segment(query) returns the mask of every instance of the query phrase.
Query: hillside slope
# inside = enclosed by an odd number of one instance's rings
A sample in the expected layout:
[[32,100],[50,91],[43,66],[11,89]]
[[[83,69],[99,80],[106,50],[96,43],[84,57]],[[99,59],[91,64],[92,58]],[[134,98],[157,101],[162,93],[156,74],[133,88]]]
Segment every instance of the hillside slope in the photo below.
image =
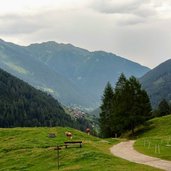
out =
[[7,127],[30,126],[53,126],[57,125],[64,126],[69,126],[85,130],[87,126],[83,124],[83,122],[80,124],[77,122],[71,119],[71,117],[65,113],[63,109],[57,100],[55,100],[52,96],[35,89],[26,83],[18,79],[4,71],[0,69],[0,127]]
[[[63,145],[65,140],[67,142],[67,138],[64,132],[69,131],[73,133],[73,141],[79,140],[83,141],[83,147],[80,149],[78,144],[67,147],[69,148],[62,147],[59,153],[60,155],[60,171],[91,171],[95,170],[102,171],[124,171],[122,170],[131,171],[145,171],[157,171],[157,169],[129,162],[118,158],[114,156],[109,152],[109,148],[114,144],[115,144],[119,141],[111,139],[106,140],[100,139],[73,129],[69,128],[26,128],[4,129],[0,129],[0,166],[1,166],[0,170],[4,171],[9,170],[20,171],[18,170],[41,171],[58,171],[57,160],[57,151],[53,149],[59,144]],[[57,137],[53,138],[48,138],[48,133],[55,133]]]
[[107,82],[110,81],[113,85],[117,80],[119,75],[123,72],[127,76],[133,75],[139,77],[145,74],[149,69],[136,63],[123,58],[114,54],[101,51],[90,52],[84,49],[79,48],[74,46],[70,44],[59,44],[55,42],[44,42],[46,43],[35,44],[29,45],[31,46],[26,47],[35,58],[47,65],[55,71],[61,74],[66,78],[74,83],[79,86],[83,93],[88,94],[92,96],[95,102],[99,102],[101,99],[102,92]]
[[160,118],[155,118],[147,122],[150,124],[148,129],[144,130],[142,134],[138,135],[138,139],[135,144],[135,148],[142,153],[152,156],[160,158],[167,160],[171,160],[171,115],[167,115],[169,116],[158,117]]
[[78,86],[67,79],[63,76],[58,73],[53,71],[52,69],[35,58],[30,53],[25,47],[16,45],[12,43],[6,42],[2,40],[0,40],[0,68],[1,68],[6,71],[27,82],[33,86],[49,93],[58,99],[65,104],[76,104],[84,106],[86,106],[89,104],[87,99],[82,100],[82,98],[85,95],[80,92]]
[[107,81],[111,81],[113,85],[122,71],[128,76],[133,75],[139,77],[145,74],[150,69],[134,62],[130,61],[118,56],[111,53],[107,53],[102,51],[92,52],[79,48],[73,46],[69,44],[59,44],[55,42],[47,42],[39,44],[33,44],[29,46],[25,47],[17,45],[7,42],[0,40],[0,61],[1,59],[0,67],[5,70],[11,73],[29,83],[35,87],[47,91],[66,105],[79,105],[83,107],[96,108],[100,102],[102,93]]
[[171,134],[171,115],[166,115],[168,116],[158,117],[153,119],[149,121],[150,125],[149,129],[148,129],[139,136],[142,137],[155,137],[170,136]]
[[161,64],[143,76],[140,80],[143,86],[147,91],[149,95],[153,106],[156,107],[163,98],[164,98],[169,101],[171,101],[171,59],[170,59]]

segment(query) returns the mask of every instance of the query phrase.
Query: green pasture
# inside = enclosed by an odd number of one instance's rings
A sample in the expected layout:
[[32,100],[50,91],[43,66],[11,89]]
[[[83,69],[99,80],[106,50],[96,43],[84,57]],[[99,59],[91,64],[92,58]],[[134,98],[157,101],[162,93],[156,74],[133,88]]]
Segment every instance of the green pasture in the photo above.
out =
[[136,142],[134,146],[136,150],[137,150],[140,152],[148,155],[157,157],[168,160],[171,160],[171,115],[167,115],[169,116],[159,117],[161,118],[155,118],[150,121],[149,120],[149,124],[148,129],[147,127],[145,131],[142,131],[143,133],[139,135],[139,137]]
[[[83,141],[83,147],[80,149],[78,144],[69,146],[67,149],[63,146],[59,153],[60,155],[60,166],[59,170],[64,171],[103,171],[154,171],[159,170],[150,167],[129,162],[125,160],[118,158],[114,156],[110,153],[109,148],[120,141],[117,139],[102,139],[91,136],[79,131],[69,128],[55,127],[57,128],[8,128],[0,129],[0,171],[58,171],[57,158],[57,151],[53,149],[58,145],[63,145],[64,141],[68,140],[64,133],[67,131],[73,132],[73,141],[79,140]],[[53,138],[49,138],[48,135],[50,133],[55,133],[57,137]]]

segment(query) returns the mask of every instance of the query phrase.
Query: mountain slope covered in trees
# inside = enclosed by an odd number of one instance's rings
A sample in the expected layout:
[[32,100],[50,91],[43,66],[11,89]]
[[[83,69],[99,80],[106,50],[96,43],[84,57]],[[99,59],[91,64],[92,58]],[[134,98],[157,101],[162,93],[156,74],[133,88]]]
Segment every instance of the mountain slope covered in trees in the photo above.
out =
[[16,78],[4,71],[0,69],[0,127],[9,127],[32,126],[57,126],[55,125],[64,126],[68,126],[73,127],[84,130],[86,126],[84,121],[80,124],[65,113],[63,109],[57,100],[56,100],[50,95],[39,90],[37,90],[21,80]]
[[100,101],[104,86],[105,86],[107,81],[109,81],[113,84],[115,83],[120,73],[124,72],[127,77],[133,75],[137,77],[140,77],[146,73],[150,69],[133,62],[125,59],[114,54],[101,51],[91,52],[74,46],[70,44],[61,44],[54,42],[47,42],[38,44],[34,44],[25,47],[6,42],[2,40],[0,42],[0,61],[1,59],[0,67],[5,70],[13,74],[23,80],[40,89],[47,91],[62,102],[67,105],[79,105],[83,107],[91,107],[96,108]]
[[153,107],[157,107],[161,100],[162,101],[164,99],[171,102],[171,59],[169,59],[152,70],[150,71],[141,78],[140,80],[144,88],[145,88],[149,95],[152,103]]

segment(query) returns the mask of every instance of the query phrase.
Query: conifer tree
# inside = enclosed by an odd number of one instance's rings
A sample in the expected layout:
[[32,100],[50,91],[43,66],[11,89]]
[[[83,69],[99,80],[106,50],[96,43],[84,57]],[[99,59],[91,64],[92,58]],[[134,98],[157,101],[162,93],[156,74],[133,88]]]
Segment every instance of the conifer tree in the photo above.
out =
[[151,118],[151,106],[149,98],[145,90],[142,89],[141,85],[138,80],[134,77],[130,77],[128,81],[129,93],[129,104],[128,102],[129,107],[128,111],[127,122],[126,129],[131,130],[133,135],[134,133],[134,131],[135,127],[141,124],[142,124],[150,118]]
[[125,74],[121,74],[116,85],[115,89],[113,90],[110,84],[108,83],[105,89],[104,94],[102,101],[103,102],[101,107],[100,120],[100,127],[102,132],[106,137],[113,136],[114,136],[115,133],[120,134],[127,130],[131,130],[133,135],[134,134],[134,130],[136,126],[142,124],[151,117],[151,106],[149,98],[145,90],[142,89],[141,85],[138,80],[134,77],[130,77],[128,80],[124,75]]
[[100,118],[99,120],[101,131],[101,135],[102,133],[103,137],[110,137],[111,135],[111,124],[112,108],[113,93],[113,89],[110,83],[108,82],[105,88],[104,93],[102,99],[102,104],[100,108],[101,108]]
[[113,134],[116,133],[119,135],[124,131],[125,123],[127,118],[125,118],[127,109],[129,105],[128,106],[128,101],[129,101],[127,97],[127,80],[124,74],[122,73],[119,78],[116,84],[114,91],[112,111],[112,126],[111,124]]
[[170,112],[170,107],[168,103],[164,98],[159,104],[158,109],[158,116],[164,116],[169,114]]

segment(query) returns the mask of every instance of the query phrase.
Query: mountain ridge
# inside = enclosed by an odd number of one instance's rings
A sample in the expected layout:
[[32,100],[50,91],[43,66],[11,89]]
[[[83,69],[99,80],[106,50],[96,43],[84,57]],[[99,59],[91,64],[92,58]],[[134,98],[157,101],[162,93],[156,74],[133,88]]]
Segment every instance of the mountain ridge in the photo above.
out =
[[108,81],[112,82],[114,85],[120,73],[124,72],[128,76],[133,75],[137,77],[140,77],[150,69],[137,63],[110,53],[102,51],[97,51],[91,52],[82,48],[75,47],[71,44],[57,43],[53,41],[46,42],[40,43],[32,44],[28,46],[22,46],[16,45],[12,43],[1,41],[0,44],[0,57],[1,61],[0,67],[5,70],[11,73],[29,83],[35,87],[40,88],[43,90],[48,90],[56,98],[66,105],[75,105],[91,108],[91,107],[95,108],[99,105],[102,93],[105,86]]
[[83,51],[91,53],[103,53],[107,54],[112,55],[125,60],[129,62],[131,62],[135,64],[137,64],[148,69],[150,69],[150,68],[137,62],[126,58],[118,55],[112,52],[110,52],[102,50],[93,50],[91,51],[84,48],[82,48],[78,46],[76,46],[70,43],[59,43],[55,41],[44,41],[46,42],[36,43],[31,43],[30,45],[22,46],[25,47],[29,47],[37,45],[41,45],[52,44],[55,46],[55,45],[62,46],[67,46],[72,48],[76,48]]

